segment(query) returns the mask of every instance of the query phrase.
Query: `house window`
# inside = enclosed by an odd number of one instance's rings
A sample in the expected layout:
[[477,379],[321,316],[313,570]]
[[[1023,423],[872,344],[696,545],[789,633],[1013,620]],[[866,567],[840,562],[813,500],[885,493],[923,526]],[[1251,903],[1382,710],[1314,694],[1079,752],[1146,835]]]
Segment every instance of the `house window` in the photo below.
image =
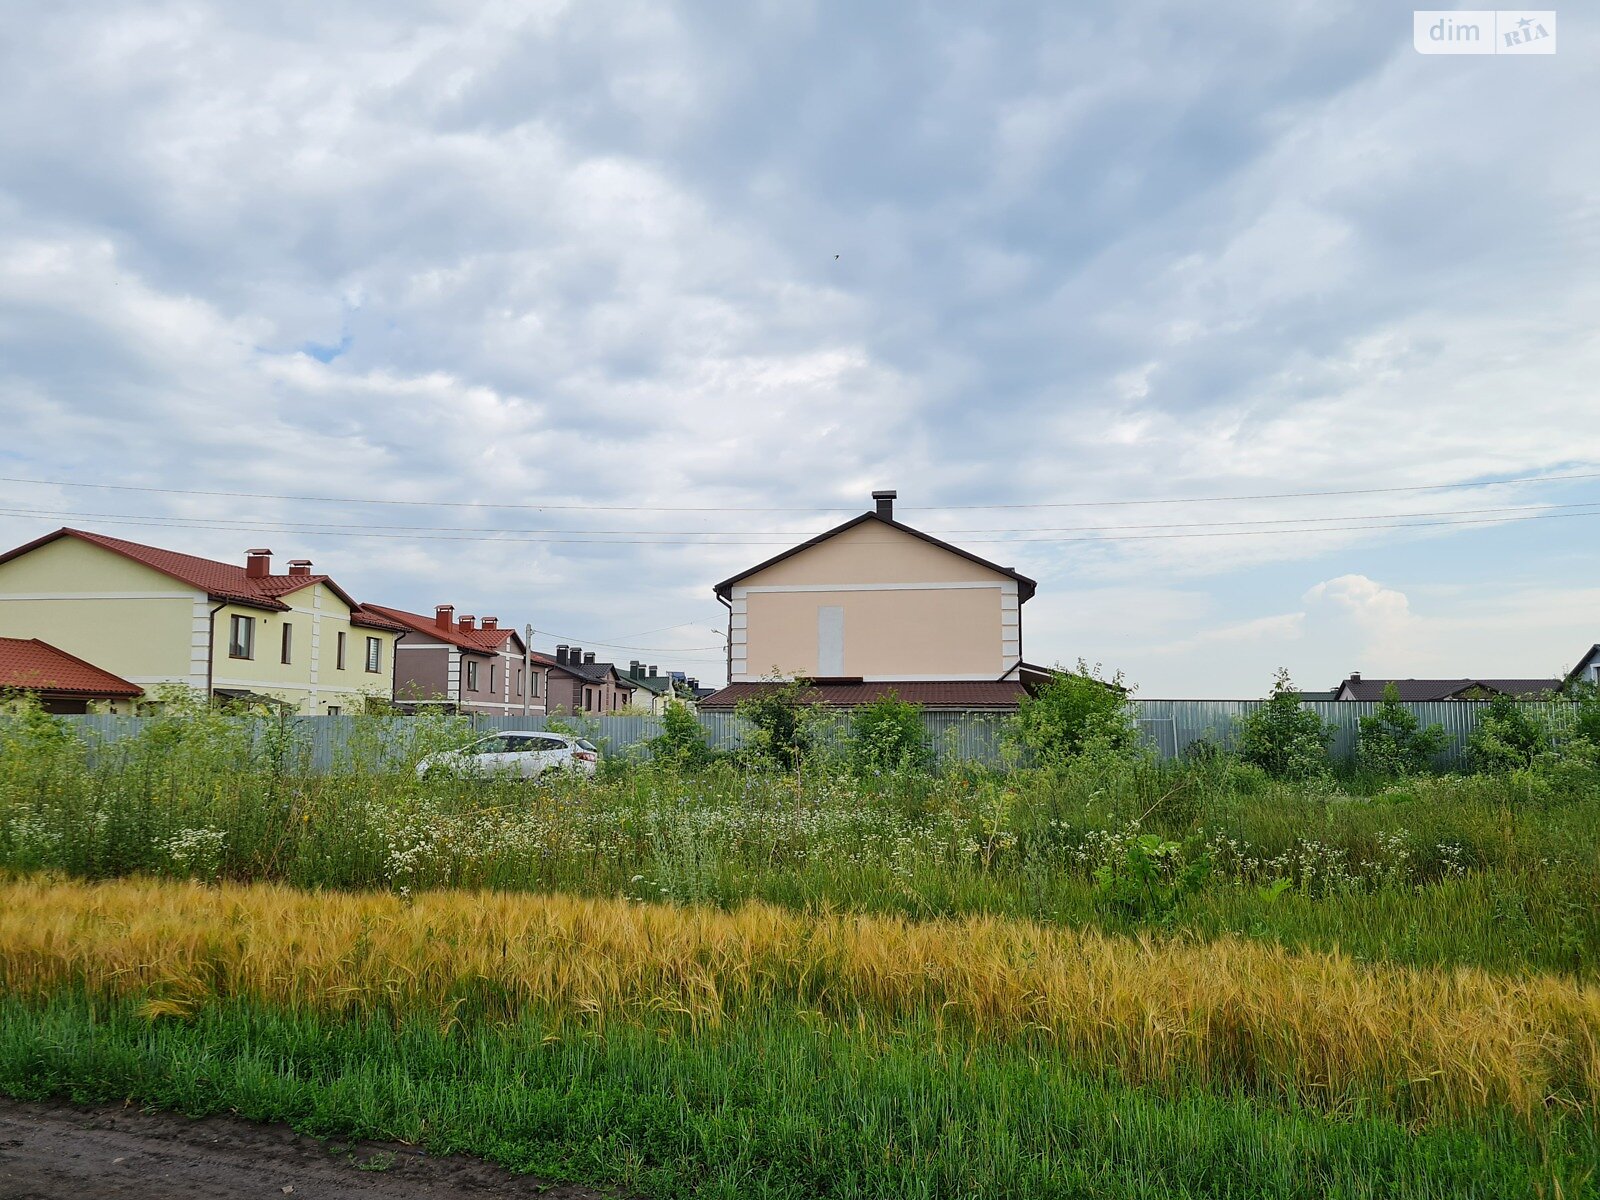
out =
[[378,673],[381,669],[381,660],[382,644],[381,639],[369,636],[366,640],[366,670],[370,673]]
[[327,715],[334,716],[340,715],[342,710],[341,706],[329,704],[326,709]]
[[230,631],[229,654],[232,659],[253,659],[253,649],[254,618],[234,614],[230,619]]
[[489,667],[489,692],[492,694],[496,693],[496,665],[491,663]]
[[479,671],[479,664],[475,661],[469,661],[467,664],[467,689],[474,692],[478,691]]
[[515,692],[516,696],[520,698],[523,694],[524,681],[523,674],[523,669],[519,667],[516,673],[516,688]]
[[346,670],[347,633],[341,630],[337,635],[336,666],[338,670]]
[[530,693],[533,698],[538,698],[540,694],[540,682],[541,676],[538,671],[532,671],[530,681]]
[[281,664],[292,664],[292,634],[293,628],[292,624],[286,621],[282,626],[281,635]]

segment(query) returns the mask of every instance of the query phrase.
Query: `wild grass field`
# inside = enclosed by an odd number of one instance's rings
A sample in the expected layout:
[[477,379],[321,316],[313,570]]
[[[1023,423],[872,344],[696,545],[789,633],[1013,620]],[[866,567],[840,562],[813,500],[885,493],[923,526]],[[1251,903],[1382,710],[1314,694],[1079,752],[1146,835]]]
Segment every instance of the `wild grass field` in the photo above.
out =
[[[1272,772],[1222,753],[1172,765],[1094,741],[1060,760],[1007,772],[816,753],[768,763],[675,755],[543,785],[430,777],[359,754],[328,774],[300,771],[292,751],[215,714],[191,709],[154,722],[136,739],[94,754],[63,725],[24,710],[0,724],[0,1091],[120,1099],[286,1120],[319,1132],[396,1137],[483,1154],[518,1168],[661,1195],[1578,1196],[1600,1192],[1600,774],[1581,752],[1468,775],[1358,771]],[[415,741],[417,754],[463,735],[443,721]]]

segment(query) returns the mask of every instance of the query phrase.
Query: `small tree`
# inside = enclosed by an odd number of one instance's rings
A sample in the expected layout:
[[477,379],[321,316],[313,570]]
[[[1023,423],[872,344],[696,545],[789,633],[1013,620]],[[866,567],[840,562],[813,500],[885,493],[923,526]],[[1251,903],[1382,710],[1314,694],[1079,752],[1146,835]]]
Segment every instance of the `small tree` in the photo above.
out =
[[1022,698],[1009,735],[1043,764],[1061,764],[1076,758],[1091,743],[1118,751],[1131,749],[1138,741],[1138,730],[1127,704],[1129,690],[1119,671],[1106,679],[1099,663],[1092,667],[1080,658],[1074,671],[1057,670],[1039,692]]
[[896,693],[891,692],[871,704],[858,707],[852,711],[849,742],[851,763],[857,771],[865,773],[899,770],[925,770],[931,768],[935,757],[920,706],[900,700]]
[[1359,718],[1358,760],[1363,767],[1384,775],[1410,775],[1426,771],[1434,756],[1444,749],[1448,739],[1442,725],[1434,724],[1422,728],[1418,717],[1401,703],[1397,686],[1391,681],[1385,685],[1379,706],[1373,714]]
[[683,768],[699,768],[712,760],[713,752],[707,740],[705,731],[689,706],[677,700],[669,701],[663,714],[661,734],[646,743],[655,761]]
[[1468,740],[1467,759],[1475,770],[1494,773],[1528,767],[1550,744],[1548,729],[1535,713],[1503,693],[1492,698]]
[[812,745],[812,711],[816,706],[808,700],[809,682],[798,678],[785,683],[774,683],[756,695],[740,701],[735,708],[736,715],[749,722],[755,729],[750,745],[758,753],[773,760],[788,769],[796,767]]
[[1307,779],[1325,774],[1329,768],[1328,749],[1334,730],[1314,712],[1302,706],[1301,697],[1286,669],[1279,669],[1270,694],[1263,705],[1240,719],[1237,751],[1241,760],[1259,766],[1277,779]]

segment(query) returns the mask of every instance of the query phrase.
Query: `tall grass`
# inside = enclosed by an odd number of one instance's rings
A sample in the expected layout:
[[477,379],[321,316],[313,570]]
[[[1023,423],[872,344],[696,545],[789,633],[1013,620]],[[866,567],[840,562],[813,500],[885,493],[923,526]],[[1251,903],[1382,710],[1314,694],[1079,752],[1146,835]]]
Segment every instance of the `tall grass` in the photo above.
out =
[[0,887],[0,992],[38,1001],[69,990],[142,1001],[147,1015],[186,1018],[221,1000],[240,1000],[290,1011],[454,1024],[515,1020],[528,1011],[579,1024],[683,1025],[693,1031],[797,1017],[889,1036],[908,1026],[949,1037],[952,1046],[1011,1043],[1122,1082],[1164,1090],[1233,1090],[1336,1112],[1375,1112],[1406,1121],[1460,1121],[1503,1110],[1533,1122],[1551,1105],[1594,1115],[1600,1094],[1600,989],[1542,975],[1513,979],[1468,969],[1424,970],[1361,964],[1339,955],[1311,955],[1226,937],[1205,943],[1121,938],[988,918],[919,922],[844,914],[806,917],[758,903],[730,911],[563,897],[451,892],[395,895],[312,894],[276,886],[218,887],[145,881],[93,885],[14,880]]
[[[277,880],[305,887],[408,890],[449,887],[544,891],[735,906],[752,898],[808,911],[843,909],[922,917],[985,913],[1124,931],[1152,927],[1204,936],[1228,933],[1371,959],[1569,973],[1589,980],[1600,967],[1600,909],[1600,801],[1581,776],[1437,777],[1351,792],[1331,783],[1283,785],[1228,760],[1165,766],[1094,761],[1060,771],[999,773],[965,769],[859,777],[812,763],[789,775],[721,765],[688,774],[647,765],[614,770],[598,781],[528,785],[478,780],[417,780],[405,757],[459,742],[469,735],[452,721],[363,722],[337,771],[310,773],[287,727],[269,737],[213,712],[176,710],[115,747],[89,748],[48,718],[0,721],[0,869],[58,871],[90,880],[144,874],[215,880]],[[1101,881],[1144,835],[1173,842],[1166,869],[1200,868],[1195,885],[1161,905],[1108,904]]]

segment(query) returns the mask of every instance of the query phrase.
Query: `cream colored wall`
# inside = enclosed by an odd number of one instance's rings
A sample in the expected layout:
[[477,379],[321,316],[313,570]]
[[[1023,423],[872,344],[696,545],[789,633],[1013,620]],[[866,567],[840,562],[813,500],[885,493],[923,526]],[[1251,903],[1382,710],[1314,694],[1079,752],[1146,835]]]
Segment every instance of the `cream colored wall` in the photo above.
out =
[[869,677],[999,677],[1003,670],[1001,611],[1002,592],[998,587],[967,589],[758,593],[747,595],[746,674],[755,679],[769,674],[776,668],[779,675],[831,673],[818,660],[818,607],[835,605],[843,609],[843,675]]
[[[67,536],[0,566],[0,636],[38,638],[148,689],[164,681],[204,686],[203,620],[208,607],[204,593],[115,553]],[[197,624],[201,646],[195,645]]]
[[[246,690],[290,701],[303,714],[324,713],[331,704],[349,712],[367,694],[392,700],[393,662],[396,634],[350,625],[350,607],[321,582],[279,598],[292,607],[290,612],[271,612],[240,605],[228,605],[217,612],[212,653],[213,687]],[[255,619],[254,659],[234,659],[229,655],[231,618],[235,614]],[[383,645],[381,669],[376,675],[365,671],[366,637],[377,637]],[[281,663],[281,631],[286,621],[294,626],[290,664]],[[347,633],[346,668],[337,668],[337,633]]]
[[[881,679],[996,679],[1020,659],[1020,607],[1014,579],[876,521],[869,521],[740,581],[732,590],[733,681],[756,680],[772,675],[839,675]],[[843,611],[842,663],[832,664],[819,659],[819,609],[831,607]]]
[[783,585],[986,581],[999,583],[1010,578],[877,521],[868,521],[738,582],[744,588]]

